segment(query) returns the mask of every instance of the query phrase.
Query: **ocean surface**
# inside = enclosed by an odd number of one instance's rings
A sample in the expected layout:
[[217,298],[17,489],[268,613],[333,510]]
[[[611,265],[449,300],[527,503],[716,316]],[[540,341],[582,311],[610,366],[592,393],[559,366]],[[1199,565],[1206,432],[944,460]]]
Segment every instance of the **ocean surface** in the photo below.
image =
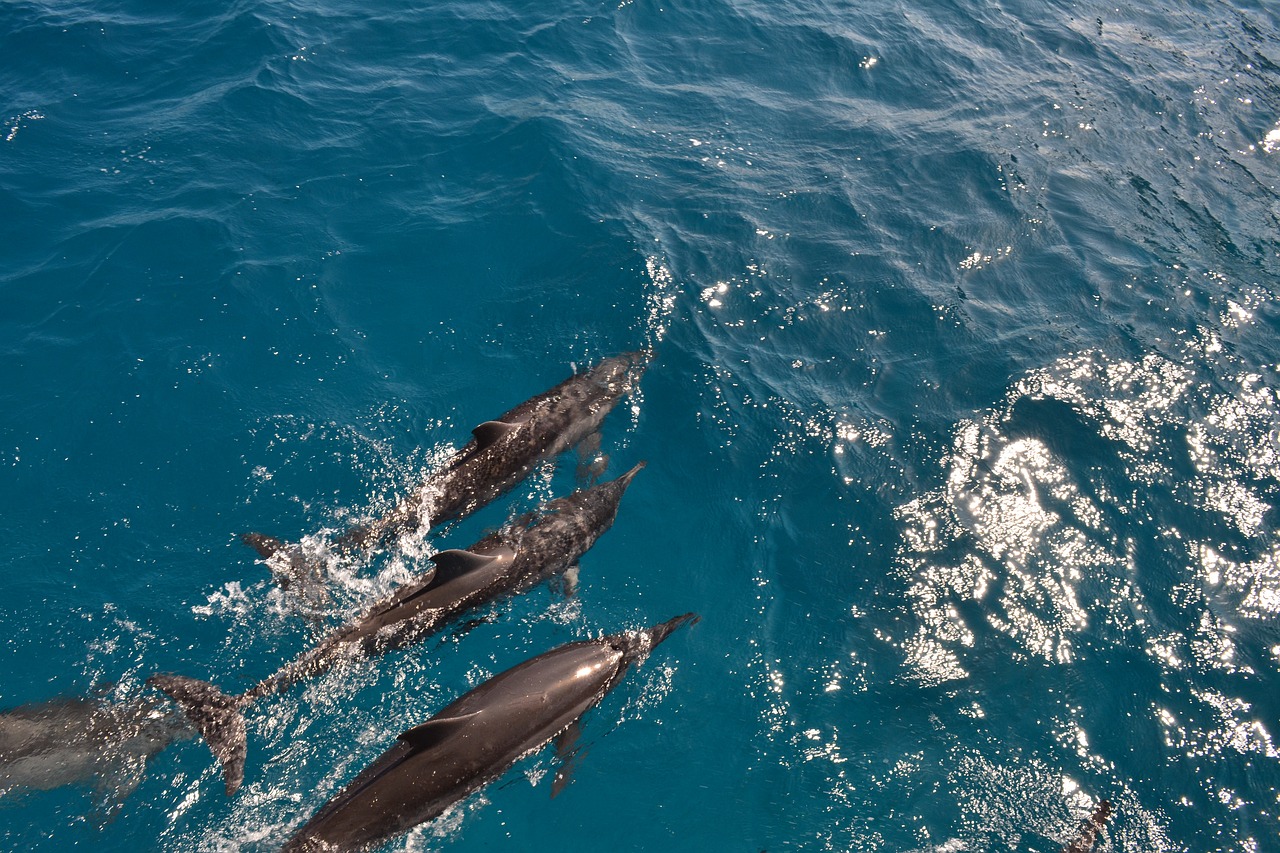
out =
[[324,537],[385,512],[490,419],[603,357],[649,345],[656,355],[641,384],[604,422],[608,478],[646,459],[612,530],[582,559],[576,597],[544,587],[481,612],[479,625],[316,679],[254,707],[245,787],[230,799],[204,742],[180,737],[147,760],[98,762],[86,735],[43,759],[0,770],[0,849],[20,851],[272,851],[403,731],[489,676],[562,643],[699,612],[702,622],[671,637],[584,721],[588,753],[553,801],[554,750],[545,749],[387,851],[1059,851],[1102,798],[1116,807],[1097,851],[1280,851],[1280,6],[1258,0],[1161,3],[765,0],[175,2],[12,0],[0,6],[0,708],[85,697],[169,707],[144,679],[174,671],[241,691],[450,549],[579,484],[572,452],[474,516],[332,570],[333,601],[318,622],[278,588],[238,533]]

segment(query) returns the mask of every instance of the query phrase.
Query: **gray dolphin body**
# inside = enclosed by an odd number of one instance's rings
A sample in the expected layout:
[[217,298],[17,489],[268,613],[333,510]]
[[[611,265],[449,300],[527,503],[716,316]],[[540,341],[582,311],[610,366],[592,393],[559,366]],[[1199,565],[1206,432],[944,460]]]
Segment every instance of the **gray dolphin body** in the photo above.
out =
[[449,806],[498,777],[522,757],[537,750],[570,727],[621,681],[632,664],[642,660],[675,629],[698,618],[688,613],[646,630],[620,633],[595,640],[568,644],[537,656],[482,683],[440,711],[427,722],[400,735],[397,742],[324,806],[284,847],[285,852],[361,851],[441,814]]
[[1089,819],[1082,822],[1079,835],[1070,843],[1062,849],[1061,853],[1092,853],[1098,836],[1104,827],[1113,810],[1112,804],[1107,800],[1101,800]]
[[260,697],[283,691],[299,681],[323,673],[343,661],[378,655],[425,639],[466,612],[502,596],[520,592],[569,569],[614,522],[622,495],[644,462],[620,477],[556,500],[485,537],[466,550],[443,551],[431,558],[437,568],[404,586],[241,695],[232,697],[207,682],[175,675],[154,675],[147,681],[176,700],[203,735],[222,765],[228,794],[233,793],[241,784],[246,751],[246,729],[241,710]]
[[175,741],[193,737],[195,732],[182,716],[147,699],[121,703],[99,697],[75,697],[25,705],[0,713],[0,796],[26,789],[47,790],[71,784],[93,783],[109,806],[118,805],[142,780],[147,759]]
[[[492,501],[522,481],[537,464],[576,445],[596,432],[617,401],[637,384],[651,355],[646,349],[606,359],[473,430],[473,439],[441,469],[385,516],[368,525],[352,528],[335,540],[333,546],[340,554],[378,548],[394,537],[465,516]],[[304,553],[301,546],[257,533],[248,533],[240,537],[266,560],[283,587],[306,583],[324,576],[314,558]]]

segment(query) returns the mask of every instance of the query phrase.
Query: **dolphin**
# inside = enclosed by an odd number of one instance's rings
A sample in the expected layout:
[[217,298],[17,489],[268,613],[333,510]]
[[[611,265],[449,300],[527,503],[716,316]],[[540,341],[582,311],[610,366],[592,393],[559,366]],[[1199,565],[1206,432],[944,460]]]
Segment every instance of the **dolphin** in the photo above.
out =
[[423,640],[465,613],[497,598],[518,593],[569,569],[613,523],[624,491],[645,463],[640,463],[618,478],[553,501],[521,517],[463,550],[443,551],[433,556],[434,569],[406,584],[237,697],[229,696],[208,682],[176,675],[153,675],[147,682],[175,699],[203,735],[223,769],[227,793],[234,793],[241,783],[247,747],[245,721],[240,710],[262,697],[283,691],[299,681],[324,673],[343,661],[379,655]]
[[1079,834],[1074,840],[1062,849],[1061,853],[1090,853],[1094,848],[1098,835],[1104,827],[1112,812],[1112,804],[1107,800],[1101,800],[1090,818],[1081,823]]
[[422,724],[399,735],[397,741],[325,805],[284,846],[285,853],[364,850],[441,814],[447,807],[499,777],[516,762],[559,736],[573,731],[580,717],[620,683],[632,664],[641,661],[679,626],[698,621],[696,614],[685,614],[653,627],[564,645],[517,665],[470,690]]
[[[340,555],[375,549],[397,536],[418,531],[474,512],[521,482],[537,464],[564,451],[596,433],[618,399],[635,387],[652,355],[649,350],[639,350],[606,359],[472,430],[473,437],[444,467],[382,517],[366,525],[350,528],[331,544]],[[303,552],[302,546],[258,533],[245,533],[240,538],[259,553],[284,587],[313,585],[324,576],[314,557]]]
[[192,738],[196,732],[181,715],[146,698],[121,703],[99,696],[67,697],[20,706],[0,713],[0,797],[24,790],[50,790],[61,786],[93,782],[111,812],[141,783],[147,760],[175,741]]

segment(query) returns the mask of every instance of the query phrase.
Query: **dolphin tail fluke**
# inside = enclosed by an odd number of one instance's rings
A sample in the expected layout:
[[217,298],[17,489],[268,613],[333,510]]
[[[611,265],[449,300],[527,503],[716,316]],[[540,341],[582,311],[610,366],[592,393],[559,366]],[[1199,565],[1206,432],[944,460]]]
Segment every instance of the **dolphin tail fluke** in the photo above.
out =
[[246,724],[237,698],[229,696],[210,683],[196,679],[172,675],[153,675],[147,680],[148,684],[162,691],[176,702],[205,739],[215,757],[221,763],[227,795],[234,794],[242,783],[247,750]]

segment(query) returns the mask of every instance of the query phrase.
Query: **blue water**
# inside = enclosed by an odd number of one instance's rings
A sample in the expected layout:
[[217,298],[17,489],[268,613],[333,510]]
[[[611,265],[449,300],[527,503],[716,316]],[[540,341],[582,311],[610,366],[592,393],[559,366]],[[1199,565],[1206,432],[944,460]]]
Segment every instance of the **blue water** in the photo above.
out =
[[[587,718],[588,754],[563,795],[549,799],[550,749],[388,850],[1057,851],[1101,797],[1117,808],[1100,851],[1280,851],[1280,213],[1280,11],[1266,3],[713,2],[102,2],[12,2],[0,8],[0,386],[2,706],[105,691],[127,701],[154,671],[180,672],[241,690],[314,641],[316,631],[234,536],[253,529],[291,538],[341,528],[384,511],[487,420],[598,358],[648,344],[658,353],[638,393],[610,416],[602,437],[611,476],[646,458],[614,527],[583,560],[576,600],[542,588],[503,606],[473,630],[330,675],[254,708],[245,789],[227,799],[210,752],[194,739],[163,750],[109,820],[114,779],[0,797],[0,837],[6,850],[272,850],[396,736],[486,677],[563,642],[699,611],[704,621],[674,637]],[[331,625],[426,566],[425,554],[468,544],[515,512],[574,488],[571,456],[470,519],[337,573]]]

